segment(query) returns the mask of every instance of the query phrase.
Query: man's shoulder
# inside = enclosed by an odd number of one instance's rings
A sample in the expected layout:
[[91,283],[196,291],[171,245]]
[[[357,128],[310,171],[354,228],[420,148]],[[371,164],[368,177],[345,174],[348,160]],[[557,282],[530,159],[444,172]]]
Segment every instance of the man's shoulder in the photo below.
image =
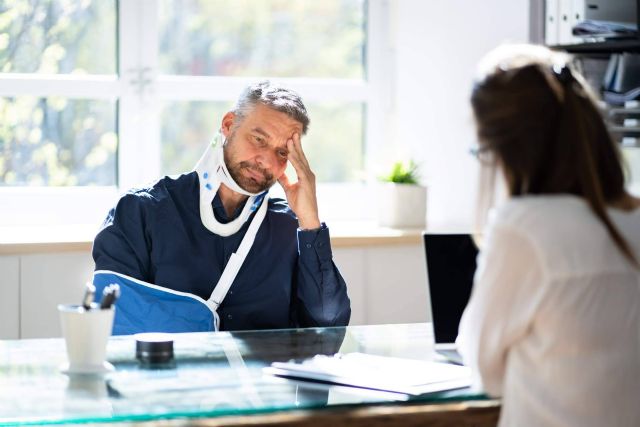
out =
[[198,186],[197,175],[194,171],[186,174],[171,176],[166,176],[154,182],[138,187],[131,188],[122,195],[117,204],[117,209],[152,209],[166,203],[176,203],[176,199],[193,198],[197,192]]

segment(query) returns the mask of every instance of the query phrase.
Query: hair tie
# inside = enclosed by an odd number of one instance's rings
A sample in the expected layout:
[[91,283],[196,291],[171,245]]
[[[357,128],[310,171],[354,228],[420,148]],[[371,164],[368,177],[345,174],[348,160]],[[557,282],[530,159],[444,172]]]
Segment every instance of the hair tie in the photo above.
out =
[[563,65],[557,64],[552,65],[552,72],[560,82],[564,85],[566,85],[575,81],[575,79],[569,67],[564,64]]

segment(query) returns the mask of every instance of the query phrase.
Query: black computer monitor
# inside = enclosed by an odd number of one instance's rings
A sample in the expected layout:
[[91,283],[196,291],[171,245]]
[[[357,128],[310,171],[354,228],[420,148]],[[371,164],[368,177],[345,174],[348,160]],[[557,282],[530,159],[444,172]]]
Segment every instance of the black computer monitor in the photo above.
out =
[[428,282],[432,313],[432,319],[436,344],[452,343],[456,338],[461,317],[470,297],[476,265],[478,250],[470,234],[432,234],[424,233],[423,237],[426,255]]

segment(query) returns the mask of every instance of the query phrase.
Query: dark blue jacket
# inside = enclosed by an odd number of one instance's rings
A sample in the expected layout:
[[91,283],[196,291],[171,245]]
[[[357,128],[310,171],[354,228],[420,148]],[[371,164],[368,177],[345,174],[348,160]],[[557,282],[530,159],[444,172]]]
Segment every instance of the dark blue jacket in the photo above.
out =
[[[192,172],[176,177],[165,177],[150,187],[130,191],[120,199],[116,207],[111,210],[94,242],[93,255],[97,270],[110,270],[170,289],[195,294],[207,301],[232,253],[237,250],[253,216],[232,236],[222,237],[211,232],[202,224],[199,211],[199,185],[197,173]],[[259,230],[254,243],[226,297],[218,310],[221,321],[220,330],[238,330],[347,325],[350,317],[350,305],[345,282],[333,262],[328,229],[324,226],[318,231],[298,231],[297,219],[283,199],[270,199],[267,214]],[[217,195],[213,202],[214,213],[220,222],[230,221]],[[241,206],[234,215],[240,214]]]

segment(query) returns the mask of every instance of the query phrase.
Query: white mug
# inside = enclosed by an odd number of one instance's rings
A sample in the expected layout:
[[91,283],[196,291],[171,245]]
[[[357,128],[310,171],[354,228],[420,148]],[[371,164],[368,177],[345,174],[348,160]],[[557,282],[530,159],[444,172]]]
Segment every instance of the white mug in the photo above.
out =
[[112,366],[106,362],[106,355],[107,343],[112,331],[115,308],[103,309],[98,308],[87,310],[79,305],[68,305],[60,304],[58,306],[63,334],[65,341],[69,364],[62,370],[71,373],[99,373],[112,370]]

